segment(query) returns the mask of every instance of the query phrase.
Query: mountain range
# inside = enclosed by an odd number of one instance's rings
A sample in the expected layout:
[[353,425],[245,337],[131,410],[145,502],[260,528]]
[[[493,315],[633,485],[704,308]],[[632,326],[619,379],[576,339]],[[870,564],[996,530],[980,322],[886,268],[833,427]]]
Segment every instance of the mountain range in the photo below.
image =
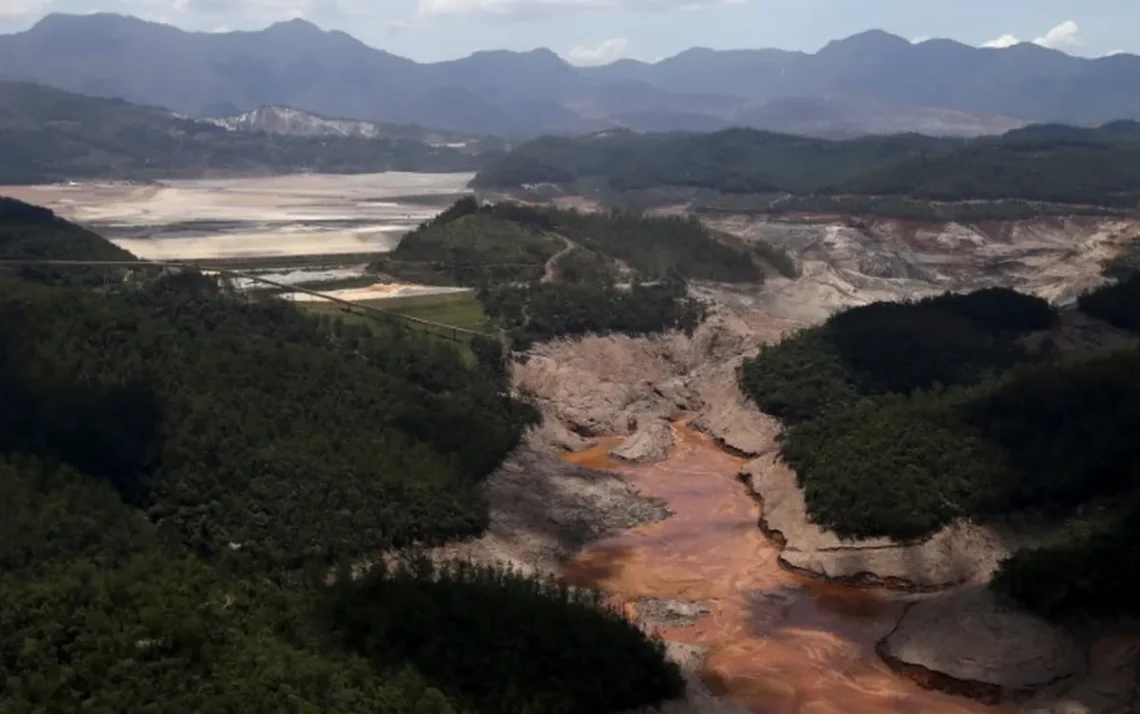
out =
[[264,105],[282,105],[317,114],[390,124],[417,124],[442,130],[523,138],[543,133],[585,133],[615,126],[640,130],[711,130],[742,126],[828,137],[911,131],[936,135],[997,134],[1033,121],[1096,124],[1115,119],[1140,118],[1140,57],[1123,54],[1088,60],[1028,43],[1005,48],[979,48],[939,39],[916,43],[876,30],[834,41],[815,53],[768,49],[723,51],[695,48],[656,63],[624,60],[600,67],[574,67],[550,50],[480,52],[454,61],[419,63],[369,46],[343,32],[323,30],[304,20],[285,21],[256,32],[199,33],[114,14],[66,15],[52,13],[25,32],[0,37],[0,78],[30,81],[71,91],[166,107],[193,117],[236,116]]

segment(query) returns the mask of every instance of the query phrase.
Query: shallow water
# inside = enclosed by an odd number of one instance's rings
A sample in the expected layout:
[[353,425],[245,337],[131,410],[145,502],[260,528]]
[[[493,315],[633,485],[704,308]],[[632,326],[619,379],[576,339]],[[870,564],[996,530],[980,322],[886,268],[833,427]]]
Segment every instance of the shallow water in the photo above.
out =
[[834,713],[959,714],[1004,711],[971,700],[927,690],[887,668],[875,653],[875,643],[892,629],[904,606],[900,597],[884,590],[851,588],[822,582],[785,571],[777,564],[778,548],[756,527],[761,509],[736,477],[743,461],[720,450],[705,436],[681,423],[674,425],[676,447],[665,462],[632,466],[615,463],[605,454],[621,439],[603,439],[593,449],[566,456],[573,463],[620,472],[646,496],[665,500],[674,516],[595,544],[565,566],[562,575],[571,583],[599,587],[628,609],[645,596],[706,603],[711,612],[691,626],[659,630],[664,639],[708,647],[704,678],[714,692],[739,702],[758,714],[829,714]]

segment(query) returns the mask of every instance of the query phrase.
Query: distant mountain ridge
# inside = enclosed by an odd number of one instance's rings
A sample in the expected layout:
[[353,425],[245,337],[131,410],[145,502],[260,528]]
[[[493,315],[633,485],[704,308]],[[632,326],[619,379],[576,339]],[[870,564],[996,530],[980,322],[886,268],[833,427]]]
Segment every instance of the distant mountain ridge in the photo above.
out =
[[461,59],[425,65],[366,45],[341,31],[325,31],[301,19],[278,23],[258,32],[194,33],[125,16],[102,14],[76,16],[53,14],[25,32],[0,37],[0,76],[36,82],[72,91],[164,106],[194,117],[233,117],[266,105],[288,106],[314,115],[342,117],[380,124],[418,124],[455,132],[523,138],[542,133],[583,133],[614,127],[642,130],[711,130],[740,126],[834,138],[901,131],[968,136],[997,133],[1031,122],[1098,124],[1115,119],[1140,118],[1140,57],[1125,54],[1087,60],[1027,43],[1004,49],[972,47],[945,39],[914,43],[878,30],[831,42],[815,54],[769,49],[720,51],[695,48],[656,63],[624,60],[600,67],[574,67],[550,50],[479,52]]

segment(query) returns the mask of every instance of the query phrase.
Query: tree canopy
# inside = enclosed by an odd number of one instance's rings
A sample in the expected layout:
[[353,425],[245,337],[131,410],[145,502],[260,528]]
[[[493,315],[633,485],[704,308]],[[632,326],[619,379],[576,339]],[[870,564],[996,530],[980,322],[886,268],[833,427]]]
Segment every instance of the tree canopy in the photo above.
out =
[[734,128],[707,134],[674,133],[642,134],[623,132],[577,138],[544,137],[521,145],[483,170],[475,180],[479,187],[515,187],[543,183],[566,184],[587,180],[619,192],[662,187],[692,187],[728,194],[760,194],[893,196],[942,201],[1015,199],[1136,209],[1140,194],[1140,133],[1128,122],[1093,129],[1064,132],[1015,131],[999,137],[953,139],[906,135],[829,140]]
[[[510,397],[504,372],[493,359],[469,366],[452,346],[399,330],[307,316],[285,301],[237,295],[215,279],[188,271],[157,275],[141,269],[93,287],[59,279],[0,278],[0,532],[0,710],[7,712],[388,712],[414,714],[612,711],[651,704],[678,695],[684,683],[657,643],[593,596],[499,569],[460,565],[375,570],[354,580],[351,567],[378,561],[383,554],[481,534],[489,518],[479,485],[538,417],[535,409]],[[46,241],[61,255],[114,252],[85,232],[34,210],[9,203],[0,219],[0,237],[18,235],[20,249],[35,254]]]
[[[1044,301],[1005,290],[987,290],[959,296],[948,295],[910,303],[880,303],[847,311],[768,349],[742,367],[741,385],[762,409],[786,421],[781,454],[796,472],[812,520],[844,537],[921,538],[958,519],[992,520],[1020,514],[1048,521],[1060,529],[1054,543],[1017,554],[1003,565],[994,586],[1047,615],[1134,613],[1135,548],[1140,542],[1135,516],[1140,484],[1140,445],[1128,432],[1140,416],[1140,348],[1081,355],[1031,355],[1020,347],[1020,336],[1049,327],[1058,316]],[[1118,285],[1082,299],[1082,305],[1124,304]]]

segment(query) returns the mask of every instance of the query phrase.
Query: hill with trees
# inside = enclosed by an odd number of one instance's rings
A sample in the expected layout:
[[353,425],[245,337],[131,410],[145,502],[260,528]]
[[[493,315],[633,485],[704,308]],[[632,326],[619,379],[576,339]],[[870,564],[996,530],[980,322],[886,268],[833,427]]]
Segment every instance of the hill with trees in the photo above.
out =
[[327,136],[288,136],[232,131],[217,125],[180,116],[162,108],[130,104],[122,100],[91,97],[32,84],[0,81],[0,174],[0,184],[28,184],[90,178],[140,180],[220,174],[246,174],[311,171],[335,173],[357,173],[395,170],[436,172],[474,170],[482,163],[479,158],[452,148],[406,139]]
[[521,145],[477,175],[475,186],[490,188],[513,188],[531,184],[586,185],[623,193],[653,189],[697,189],[716,194],[786,194],[812,198],[856,196],[910,198],[924,201],[1009,200],[1063,203],[1134,210],[1140,201],[1140,126],[1133,122],[1116,122],[1097,129],[1071,129],[1067,127],[1032,127],[1000,136],[966,140],[903,135],[834,141],[744,129],[731,129],[709,134],[608,132],[579,138],[544,137]]
[[[1140,350],[1129,349],[1084,355],[1032,354],[1021,348],[1021,336],[1050,327],[1058,316],[1044,301],[1005,290],[989,290],[962,296],[944,296],[911,303],[883,303],[852,309],[763,351],[741,369],[741,385],[762,409],[782,419],[788,427],[781,443],[782,456],[796,471],[812,520],[844,537],[921,538],[958,519],[991,520],[1023,515],[1054,525],[1057,536],[1041,549],[1019,552],[1003,565],[993,585],[1046,615],[1135,613],[1137,522],[1140,487],[1140,447],[1128,432],[1140,412]],[[1082,299],[1081,307],[1098,316],[1114,317],[1135,287],[1109,286]]]
[[669,329],[691,329],[703,318],[703,306],[687,296],[687,281],[763,282],[765,263],[794,272],[792,260],[768,246],[750,246],[731,236],[716,234],[692,218],[650,217],[634,212],[589,213],[506,202],[482,206],[471,198],[465,198],[406,236],[396,250],[370,266],[373,271],[405,280],[474,287],[486,313],[522,347],[540,339],[591,332],[651,333]]
[[[614,711],[650,704],[679,694],[683,683],[658,644],[592,596],[498,569],[459,564],[434,569],[412,556],[406,566],[380,567],[354,581],[350,567],[396,549],[442,543],[479,534],[489,518],[479,486],[538,416],[533,408],[510,397],[500,364],[481,361],[470,367],[452,347],[404,332],[306,315],[287,302],[239,296],[212,278],[188,271],[162,274],[141,268],[95,284],[0,276],[0,486],[0,564],[6,574],[0,586],[0,709],[7,711],[131,711],[540,712]],[[50,244],[56,256],[115,252],[41,210],[7,202],[0,218],[0,242],[35,255]],[[18,231],[5,232],[14,214]]]

